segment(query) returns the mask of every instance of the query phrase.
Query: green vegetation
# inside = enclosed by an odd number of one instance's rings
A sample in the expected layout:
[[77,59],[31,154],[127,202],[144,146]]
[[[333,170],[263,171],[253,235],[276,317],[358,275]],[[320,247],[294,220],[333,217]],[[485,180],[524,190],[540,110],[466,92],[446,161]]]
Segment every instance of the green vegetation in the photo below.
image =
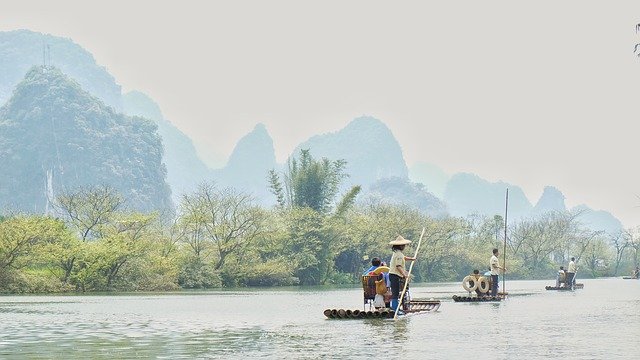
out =
[[[204,183],[193,193],[184,196],[174,217],[129,211],[124,197],[113,188],[106,186],[78,188],[74,191],[61,194],[55,199],[53,216],[7,215],[0,219],[0,291],[16,293],[31,292],[164,290],[242,286],[310,285],[336,283],[356,283],[371,257],[378,256],[388,260],[390,252],[387,242],[398,234],[416,240],[423,226],[427,229],[423,246],[414,270],[417,281],[457,281],[474,269],[486,270],[492,247],[502,248],[503,223],[501,216],[443,217],[434,218],[413,207],[378,201],[356,202],[359,187],[353,188],[339,199],[337,190],[345,177],[343,161],[317,160],[306,150],[291,160],[285,174],[271,173],[269,186],[278,199],[278,206],[269,209],[258,206],[250,196],[232,189]],[[525,220],[512,224],[509,229],[507,267],[512,278],[552,278],[559,265],[566,264],[568,256],[575,256],[584,276],[602,276],[629,273],[638,260],[638,239],[632,233],[622,233],[612,236],[588,230],[577,221],[579,213],[551,212],[532,220]]]

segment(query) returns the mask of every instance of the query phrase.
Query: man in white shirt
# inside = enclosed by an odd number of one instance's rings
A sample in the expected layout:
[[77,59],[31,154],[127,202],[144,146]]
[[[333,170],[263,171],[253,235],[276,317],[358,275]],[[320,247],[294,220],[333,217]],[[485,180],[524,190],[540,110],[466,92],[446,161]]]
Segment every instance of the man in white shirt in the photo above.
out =
[[567,269],[567,277],[566,281],[565,286],[569,287],[573,287],[575,284],[575,275],[577,271],[577,268],[574,257],[572,257]]
[[492,282],[491,287],[491,296],[493,297],[497,296],[498,284],[498,280],[499,270],[506,271],[506,269],[500,266],[498,258],[499,252],[500,251],[496,248],[493,249],[493,254],[490,260],[491,278]]

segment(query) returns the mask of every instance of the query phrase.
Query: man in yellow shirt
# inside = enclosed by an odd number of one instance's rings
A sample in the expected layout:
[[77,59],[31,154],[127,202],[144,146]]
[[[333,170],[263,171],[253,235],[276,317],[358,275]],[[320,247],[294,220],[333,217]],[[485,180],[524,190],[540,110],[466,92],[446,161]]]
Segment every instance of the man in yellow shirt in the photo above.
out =
[[407,282],[408,273],[406,269],[405,262],[406,260],[413,261],[416,259],[412,257],[405,256],[402,252],[407,244],[411,243],[411,241],[405,239],[401,236],[399,236],[388,244],[393,246],[391,247],[393,252],[390,263],[389,277],[390,281],[392,295],[391,300],[391,309],[396,310],[399,304],[400,291],[400,279],[404,277]]

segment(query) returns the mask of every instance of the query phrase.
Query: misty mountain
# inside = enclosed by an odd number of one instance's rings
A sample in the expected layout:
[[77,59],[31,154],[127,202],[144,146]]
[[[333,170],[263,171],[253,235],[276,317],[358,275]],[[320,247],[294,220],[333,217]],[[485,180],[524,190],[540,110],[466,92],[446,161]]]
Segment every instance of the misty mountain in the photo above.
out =
[[557,188],[550,186],[546,186],[543,191],[543,193],[533,209],[531,214],[538,215],[543,214],[547,212],[563,212],[567,210],[565,203],[565,198],[563,194]]
[[122,96],[125,114],[143,117],[154,121],[158,127],[158,132],[162,139],[164,147],[164,156],[163,160],[167,168],[167,182],[171,187],[173,198],[176,204],[182,194],[191,192],[196,189],[198,184],[211,178],[211,171],[198,156],[195,148],[190,138],[164,118],[159,106],[145,94],[137,91],[132,91]]
[[379,202],[397,205],[404,205],[421,211],[433,217],[438,218],[446,217],[448,214],[446,205],[439,199],[427,190],[427,189],[422,183],[414,183],[405,178],[393,177],[378,180],[362,192],[360,198],[362,202]]
[[471,214],[477,214],[490,216],[499,215],[504,216],[505,210],[505,192],[508,187],[509,191],[509,218],[514,219],[521,218],[529,215],[533,207],[523,192],[519,187],[502,182],[491,183],[474,174],[466,173],[459,173],[452,176],[447,184],[444,197],[444,200],[448,207],[450,214],[454,216],[465,216]]
[[337,132],[318,135],[312,137],[298,146],[293,154],[298,154],[301,149],[309,149],[315,158],[325,157],[331,160],[344,159],[347,163],[345,172],[350,175],[346,183],[365,187],[380,179],[392,177],[408,178],[408,172],[399,143],[385,124],[379,120],[372,117],[363,116],[352,121],[344,128]]
[[[83,89],[102,100],[106,104],[113,107],[118,111],[122,111],[121,87],[116,83],[114,78],[104,67],[97,65],[91,53],[69,39],[54,36],[26,30],[18,30],[0,33],[0,106],[10,98],[13,90],[33,66],[42,65],[46,58],[47,65],[53,65],[80,84]],[[43,55],[43,48],[49,49]]]
[[257,124],[253,130],[238,141],[225,167],[221,169],[214,170],[213,177],[219,185],[227,187],[234,187],[250,193],[263,203],[271,204],[275,203],[275,199],[268,189],[267,175],[269,170],[277,168],[277,166],[273,141],[266,128],[263,124]]
[[424,163],[417,163],[409,168],[409,177],[412,181],[424,184],[427,190],[439,198],[443,200],[446,187],[446,185],[450,178],[443,170],[434,164]]
[[119,114],[98,99],[82,89],[80,85],[55,68],[46,68],[39,66],[31,69],[17,86],[10,100],[0,110],[0,207],[38,213],[45,211],[51,198],[63,191],[71,191],[79,186],[110,185],[122,193],[131,208],[141,210],[159,210],[171,208],[170,190],[165,180],[166,170],[162,162],[163,149],[156,125],[149,120]]
[[580,205],[572,208],[572,211],[579,213],[577,220],[586,227],[594,231],[604,231],[610,234],[614,234],[623,230],[623,226],[621,222],[609,212],[601,210],[594,210],[585,205]]

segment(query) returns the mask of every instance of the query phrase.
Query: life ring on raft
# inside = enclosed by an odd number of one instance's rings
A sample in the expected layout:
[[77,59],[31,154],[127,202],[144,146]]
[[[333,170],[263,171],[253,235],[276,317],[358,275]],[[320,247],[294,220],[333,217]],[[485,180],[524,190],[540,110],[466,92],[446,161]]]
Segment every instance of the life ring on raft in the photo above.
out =
[[[468,275],[463,280],[462,285],[465,290],[469,292],[472,292],[476,290],[478,286],[478,282],[476,278],[474,276]],[[472,285],[468,284],[472,283]]]
[[477,289],[482,293],[487,293],[489,290],[489,281],[486,277],[482,276],[478,279],[477,284]]

